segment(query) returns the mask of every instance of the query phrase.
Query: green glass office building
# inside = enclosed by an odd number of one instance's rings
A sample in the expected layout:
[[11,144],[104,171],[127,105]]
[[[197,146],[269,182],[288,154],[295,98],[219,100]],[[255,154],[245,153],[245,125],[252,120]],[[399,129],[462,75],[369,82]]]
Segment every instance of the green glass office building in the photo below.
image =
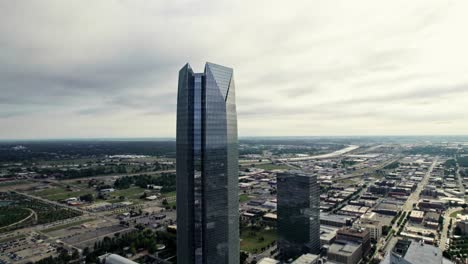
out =
[[296,258],[305,253],[319,254],[320,250],[320,191],[316,176],[300,171],[291,170],[277,174],[277,213],[278,247],[281,259],[286,261],[291,258]]

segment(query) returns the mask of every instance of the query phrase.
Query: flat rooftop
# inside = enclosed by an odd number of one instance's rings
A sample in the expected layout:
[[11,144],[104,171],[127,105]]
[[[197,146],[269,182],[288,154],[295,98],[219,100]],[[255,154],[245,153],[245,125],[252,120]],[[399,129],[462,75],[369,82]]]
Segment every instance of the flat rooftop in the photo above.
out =
[[301,256],[290,264],[307,264],[314,263],[320,258],[318,257],[320,256],[308,253]]
[[393,249],[391,253],[387,253],[384,259],[380,264],[391,264],[391,256],[393,253],[396,257],[392,259],[394,264],[403,263],[404,261],[408,262],[412,264],[441,264],[443,261],[442,251],[439,248],[412,240],[399,240]]
[[330,246],[328,250],[329,253],[342,255],[349,256],[351,255],[357,250],[361,247],[361,244],[353,242],[347,241],[346,242],[342,241],[337,241],[331,245]]

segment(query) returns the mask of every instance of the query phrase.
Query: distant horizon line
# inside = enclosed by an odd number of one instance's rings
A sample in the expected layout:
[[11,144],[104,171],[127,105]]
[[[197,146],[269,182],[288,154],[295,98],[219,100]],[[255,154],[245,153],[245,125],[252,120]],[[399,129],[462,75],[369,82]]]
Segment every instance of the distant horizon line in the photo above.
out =
[[[6,142],[29,141],[175,141],[177,137],[79,137],[75,138],[71,137],[69,138],[27,138],[5,139],[0,138],[0,142]],[[280,138],[300,139],[315,138],[367,138],[390,137],[398,138],[405,137],[410,137],[414,138],[419,137],[468,137],[468,135],[448,134],[418,134],[410,135],[412,134],[401,135],[395,134],[393,135],[333,135],[303,136],[243,136],[239,137],[239,140],[245,139]]]

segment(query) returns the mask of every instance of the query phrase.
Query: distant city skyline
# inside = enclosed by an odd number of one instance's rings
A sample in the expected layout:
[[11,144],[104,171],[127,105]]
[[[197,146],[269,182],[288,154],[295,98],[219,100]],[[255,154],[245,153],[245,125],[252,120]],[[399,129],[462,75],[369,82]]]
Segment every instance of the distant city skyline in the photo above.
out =
[[[81,1],[5,1],[0,4],[0,125],[0,139],[113,138],[142,138],[153,137],[176,138],[176,74],[180,66],[190,61],[197,70],[207,60],[236,68],[236,84],[239,136],[341,136],[372,135],[466,135],[468,130],[465,109],[468,104],[468,37],[464,33],[468,18],[465,14],[468,1],[359,1],[298,1],[293,4],[285,2],[239,1],[144,1],[104,1],[91,4]],[[201,29],[209,35],[199,34]]]

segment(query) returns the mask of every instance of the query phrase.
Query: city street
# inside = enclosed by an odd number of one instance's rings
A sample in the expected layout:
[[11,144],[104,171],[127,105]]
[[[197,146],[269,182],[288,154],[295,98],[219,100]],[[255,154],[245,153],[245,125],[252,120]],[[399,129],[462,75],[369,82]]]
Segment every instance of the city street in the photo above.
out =
[[[431,174],[438,160],[438,156],[437,158],[436,156],[432,163],[425,175],[423,179],[414,192],[412,192],[405,203],[402,208],[402,213],[405,212],[410,213],[413,208],[413,204],[417,203],[419,199],[420,194],[423,189],[427,184],[429,180]],[[398,221],[395,221],[395,222],[392,227],[392,228],[395,232],[392,238],[384,244],[379,244],[378,243],[376,252],[377,252],[382,248],[387,251],[392,249],[392,248],[396,243],[399,237],[396,233],[399,229],[398,225]]]

